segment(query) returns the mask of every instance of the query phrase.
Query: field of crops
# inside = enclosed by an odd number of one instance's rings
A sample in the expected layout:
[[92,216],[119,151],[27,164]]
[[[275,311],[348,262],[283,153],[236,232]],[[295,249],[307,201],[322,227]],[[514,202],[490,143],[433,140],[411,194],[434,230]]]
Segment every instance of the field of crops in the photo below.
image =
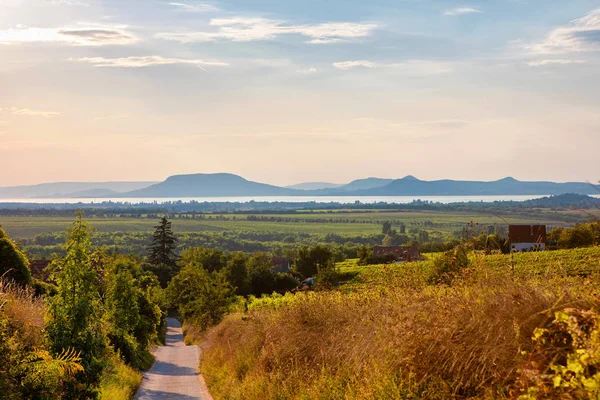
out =
[[[544,216],[537,218],[525,217],[501,218],[491,214],[426,211],[396,212],[382,211],[365,213],[318,212],[305,214],[272,214],[257,216],[265,220],[251,220],[257,215],[212,215],[208,219],[198,220],[177,218],[173,219],[173,229],[179,233],[194,232],[237,231],[251,231],[271,233],[310,234],[367,235],[381,233],[381,221],[390,221],[396,225],[404,224],[408,229],[412,228],[442,233],[448,235],[463,228],[469,222],[484,225],[496,224],[504,226],[508,223],[542,223],[554,226],[568,226],[569,224]],[[0,223],[8,233],[17,238],[29,238],[42,233],[63,232],[74,218],[62,217],[9,216],[0,218]],[[89,218],[90,224],[100,232],[152,232],[157,220],[150,218],[112,217],[101,218]]]
[[[530,279],[535,277],[542,279],[546,277],[587,275],[600,273],[600,247],[527,253],[519,253],[508,255],[470,255],[471,266],[483,271],[487,270],[496,273],[501,273],[512,276],[516,279]],[[340,273],[345,276],[351,279],[340,287],[343,289],[355,289],[363,287],[385,286],[391,283],[403,287],[422,287],[427,285],[433,273],[433,264],[435,259],[439,254],[426,254],[426,260],[412,263],[393,265],[375,265],[361,266],[357,265],[356,260],[350,260],[339,264]]]

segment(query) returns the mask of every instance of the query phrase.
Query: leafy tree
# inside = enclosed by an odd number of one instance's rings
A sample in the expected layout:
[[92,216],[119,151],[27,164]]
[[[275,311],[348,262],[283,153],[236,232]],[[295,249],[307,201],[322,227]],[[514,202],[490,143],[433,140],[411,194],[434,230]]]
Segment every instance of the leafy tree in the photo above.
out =
[[229,259],[225,268],[227,278],[230,283],[235,289],[235,293],[242,296],[250,294],[251,288],[247,265],[248,258],[243,252],[235,252]]
[[331,249],[323,245],[318,244],[310,248],[306,247],[301,248],[298,252],[298,258],[296,259],[295,266],[296,271],[305,277],[315,276],[317,274],[320,267],[326,267],[329,263],[333,256]]
[[55,271],[52,275],[58,286],[58,293],[50,299],[50,305],[47,315],[46,329],[49,346],[56,357],[72,349],[80,355],[83,370],[77,373],[74,380],[67,382],[67,389],[63,398],[72,399],[97,398],[97,390],[103,367],[103,358],[106,353],[106,341],[102,327],[102,311],[99,287],[100,276],[94,267],[94,256],[91,249],[91,229],[83,219],[82,213],[78,212],[77,218],[69,232],[67,241],[64,247],[66,256],[53,261],[52,266]]
[[158,276],[162,286],[165,287],[169,280],[177,273],[178,269],[177,263],[178,257],[176,253],[177,243],[177,239],[174,234],[171,227],[171,222],[164,216],[156,227],[153,234],[152,241],[148,249],[149,254],[147,260],[151,267],[149,269],[154,272]]
[[186,265],[191,264],[206,269],[208,272],[219,271],[226,265],[226,257],[222,250],[212,248],[194,247],[184,251],[182,255],[182,262]]
[[252,294],[258,296],[264,294],[269,294],[276,290],[276,275],[273,271],[273,265],[272,258],[267,254],[262,252],[258,252],[248,259],[247,266],[250,283]]
[[222,272],[214,272],[210,273],[203,268],[192,265],[186,265],[171,281],[167,288],[167,295],[172,306],[176,307],[184,320],[205,329],[220,322],[234,300],[233,289]]
[[11,239],[5,231],[0,227],[0,276],[14,281],[21,284],[30,284],[32,280],[31,273],[29,266],[29,262],[24,254]]
[[159,285],[155,277],[152,280],[152,274],[143,271],[136,260],[130,257],[119,256],[106,262],[105,291],[105,320],[109,328],[108,338],[111,344],[127,363],[141,369],[145,369],[151,365],[151,356],[146,349],[153,338],[157,336],[162,317],[161,309],[150,299],[150,289]]

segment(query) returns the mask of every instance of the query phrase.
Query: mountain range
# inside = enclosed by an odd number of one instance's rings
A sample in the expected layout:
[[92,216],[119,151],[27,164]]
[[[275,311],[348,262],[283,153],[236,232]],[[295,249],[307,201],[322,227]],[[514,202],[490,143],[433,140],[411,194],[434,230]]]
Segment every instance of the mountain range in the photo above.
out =
[[206,197],[281,196],[453,196],[476,195],[554,195],[567,193],[582,194],[600,194],[600,186],[582,182],[573,182],[561,183],[541,181],[533,182],[519,181],[511,177],[493,181],[470,181],[446,180],[424,181],[410,175],[400,179],[367,178],[355,180],[347,184],[334,184],[323,182],[312,182],[285,187],[281,187],[247,180],[238,175],[223,173],[215,174],[192,174],[172,176],[161,182],[117,182],[95,183],[52,183],[37,185],[0,188],[0,198],[24,199],[29,198],[159,198]]

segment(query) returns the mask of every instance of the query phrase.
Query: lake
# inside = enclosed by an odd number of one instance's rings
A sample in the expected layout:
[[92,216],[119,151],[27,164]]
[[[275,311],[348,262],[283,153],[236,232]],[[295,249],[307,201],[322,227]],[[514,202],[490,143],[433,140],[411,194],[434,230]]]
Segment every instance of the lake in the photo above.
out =
[[[192,197],[170,198],[67,198],[37,199],[0,199],[0,203],[33,203],[40,204],[63,203],[71,204],[80,203],[89,204],[107,202],[115,202],[137,204],[141,203],[187,202],[193,201],[202,202],[234,202],[245,203],[253,201],[258,202],[284,202],[288,203],[305,202],[328,203],[332,202],[345,204],[359,202],[369,204],[381,202],[403,204],[411,203],[416,200],[426,201],[446,204],[458,202],[482,202],[505,201],[522,201],[544,197],[544,195],[475,195],[473,196],[258,196],[236,197]],[[600,195],[593,195],[592,197],[600,198]]]

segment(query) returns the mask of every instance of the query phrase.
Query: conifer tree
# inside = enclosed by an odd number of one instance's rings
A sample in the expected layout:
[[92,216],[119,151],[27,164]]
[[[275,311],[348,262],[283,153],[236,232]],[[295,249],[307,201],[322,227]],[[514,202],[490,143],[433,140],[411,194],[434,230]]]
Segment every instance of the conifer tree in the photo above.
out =
[[178,271],[177,262],[179,258],[175,252],[177,247],[177,239],[174,234],[171,227],[171,222],[164,216],[155,228],[151,244],[148,248],[148,256],[147,260],[151,267],[150,269],[158,276],[162,286],[165,287],[168,282]]

